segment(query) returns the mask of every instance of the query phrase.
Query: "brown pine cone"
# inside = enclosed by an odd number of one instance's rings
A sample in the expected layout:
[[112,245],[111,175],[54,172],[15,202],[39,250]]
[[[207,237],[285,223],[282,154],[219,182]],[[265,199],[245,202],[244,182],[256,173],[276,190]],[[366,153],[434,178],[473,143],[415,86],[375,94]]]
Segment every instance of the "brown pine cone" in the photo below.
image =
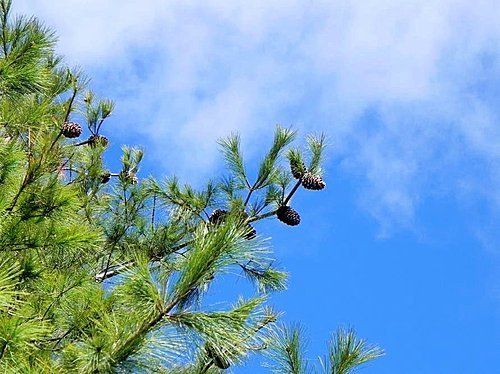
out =
[[297,211],[296,211],[292,208],[288,206],[282,206],[278,208],[277,213],[277,218],[284,223],[291,226],[295,226],[299,224],[300,222],[300,216]]
[[111,177],[111,173],[109,172],[105,172],[100,175],[101,183],[104,184],[108,183],[110,181]]
[[77,123],[69,121],[67,121],[62,125],[61,130],[62,135],[67,138],[76,138],[80,136],[82,132],[82,127]]
[[309,172],[306,172],[302,177],[301,182],[303,187],[307,189],[314,190],[321,190],[325,188],[326,184],[321,177],[313,174]]
[[224,222],[225,218],[228,213],[226,210],[222,209],[216,209],[210,214],[209,218],[209,222],[213,224],[217,224],[222,223]]
[[245,239],[250,240],[254,239],[257,235],[257,232],[255,228],[249,224],[247,224],[246,229],[247,227],[247,231],[245,235],[244,236]]
[[98,146],[105,147],[107,146],[109,142],[108,138],[102,135],[91,135],[87,141],[88,144],[93,148]]

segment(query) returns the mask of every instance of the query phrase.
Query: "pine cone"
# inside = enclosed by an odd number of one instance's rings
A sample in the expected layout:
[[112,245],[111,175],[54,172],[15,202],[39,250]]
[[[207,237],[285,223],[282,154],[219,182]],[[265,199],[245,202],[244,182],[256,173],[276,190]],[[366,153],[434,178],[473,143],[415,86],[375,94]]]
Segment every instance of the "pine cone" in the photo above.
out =
[[247,220],[249,216],[247,212],[245,210],[241,210],[239,213],[240,220],[243,221]]
[[299,224],[300,222],[300,216],[297,211],[296,211],[292,208],[288,206],[282,206],[278,208],[277,213],[277,218],[284,223],[291,226],[295,226]]
[[105,147],[108,145],[109,141],[107,137],[100,135],[91,135],[87,141],[90,146],[94,148],[94,147],[98,146]]
[[254,239],[257,235],[257,233],[256,229],[249,224],[247,224],[247,231],[245,235],[244,236],[245,239],[250,240]]
[[100,175],[101,183],[104,184],[108,183],[110,181],[111,177],[111,173],[109,172],[105,172]]
[[219,368],[222,369],[227,369],[230,367],[230,363],[226,358],[222,357],[221,356],[211,345],[207,344],[206,347],[207,356],[212,360],[214,365]]
[[135,173],[129,173],[131,174],[130,177],[130,183],[134,185],[137,184],[138,184],[139,180]]
[[304,174],[307,170],[305,165],[302,161],[298,162],[295,162],[291,160],[290,162],[290,166],[291,172],[294,178],[296,179],[300,179]]
[[225,217],[228,213],[226,210],[222,209],[215,209],[211,214],[209,217],[209,222],[213,224],[216,224],[223,223],[225,219]]
[[64,137],[69,138],[76,138],[80,136],[82,132],[82,127],[78,124],[74,122],[68,121],[63,124],[61,128],[61,132]]
[[302,177],[302,186],[307,189],[314,190],[321,190],[325,188],[326,184],[321,177],[313,174],[309,172],[306,172]]
[[138,178],[134,172],[129,170],[125,171],[120,172],[120,178],[124,183],[128,183],[134,185],[138,183]]

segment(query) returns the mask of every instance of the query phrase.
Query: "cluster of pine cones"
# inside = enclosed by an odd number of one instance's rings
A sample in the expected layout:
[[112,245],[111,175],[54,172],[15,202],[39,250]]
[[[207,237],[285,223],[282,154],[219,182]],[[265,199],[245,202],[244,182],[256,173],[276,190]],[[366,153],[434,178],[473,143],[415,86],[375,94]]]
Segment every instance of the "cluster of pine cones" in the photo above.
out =
[[[83,131],[81,126],[77,123],[72,121],[67,121],[62,124],[60,131],[62,135],[68,139],[72,139],[80,137]],[[97,134],[92,134],[86,141],[78,145],[88,144],[90,147],[94,148],[98,146],[105,147],[107,146],[109,142],[107,137]],[[111,178],[111,173],[108,171],[104,171],[100,176],[101,183],[105,184],[109,182]],[[132,184],[136,184],[138,181],[137,176],[133,173],[127,173],[124,176],[126,180]]]
[[[303,162],[290,160],[290,166],[291,172],[294,178],[298,179],[303,187],[310,190],[321,190],[325,188],[326,184],[320,176],[314,174],[308,170]],[[278,219],[284,223],[291,226],[297,226],[300,222],[300,214],[290,206],[283,205],[278,208],[276,214]],[[61,133],[67,138],[76,138],[80,136],[82,132],[81,126],[75,122],[67,121],[61,126]],[[108,145],[108,138],[98,134],[92,134],[86,142],[86,143],[92,147],[100,146],[105,147]],[[209,216],[209,222],[213,224],[219,224],[223,222],[228,213],[225,209],[217,209]],[[137,176],[132,171],[125,171],[120,173],[120,178],[129,183],[134,184],[138,182]],[[246,225],[248,229],[245,238],[252,239],[256,237],[256,231],[248,222]],[[107,172],[101,176],[102,183],[107,183],[110,179],[111,174]],[[244,212],[242,212],[242,222],[249,216]]]
[[[82,127],[78,123],[70,121],[66,121],[61,127],[61,134],[65,137],[71,139],[77,138],[81,136],[82,132]],[[78,145],[84,144],[88,144],[89,146],[94,148],[98,146],[105,147],[107,146],[109,142],[108,138],[102,135],[98,134],[93,134],[84,142]]]
[[[321,190],[325,188],[326,184],[321,177],[310,172],[302,162],[298,163],[291,162],[290,165],[291,171],[294,178],[298,179],[303,187],[310,190]],[[299,213],[291,207],[286,205],[282,205],[277,209],[276,214],[277,218],[282,222],[290,226],[295,226],[300,224],[301,219]],[[223,223],[227,217],[228,211],[221,209],[215,209],[209,217],[209,223],[216,225]],[[256,231],[249,223],[245,223],[248,230],[247,234],[245,236],[246,239],[252,239],[256,237]],[[245,221],[248,216],[245,212],[242,212],[242,221]]]
[[[292,174],[294,178],[299,180],[301,184],[305,189],[314,190],[321,190],[325,188],[326,184],[321,177],[321,176],[313,174],[312,172],[308,171],[304,163],[291,161],[290,164],[290,169]],[[296,210],[289,206],[284,205],[279,207],[276,214],[278,219],[282,222],[286,224],[292,226],[297,226],[300,222],[300,215]]]

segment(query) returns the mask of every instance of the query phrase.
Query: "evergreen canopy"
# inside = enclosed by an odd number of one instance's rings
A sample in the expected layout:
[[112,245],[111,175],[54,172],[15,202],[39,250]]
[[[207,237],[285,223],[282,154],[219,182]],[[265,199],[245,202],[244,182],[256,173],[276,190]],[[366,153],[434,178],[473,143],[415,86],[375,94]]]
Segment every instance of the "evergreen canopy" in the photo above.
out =
[[[112,113],[114,105],[110,100],[99,100],[87,88],[87,80],[80,71],[66,67],[54,51],[55,35],[36,19],[11,16],[11,0],[0,0],[0,369],[10,373],[97,373],[122,372],[217,373],[245,360],[252,353],[263,353],[269,370],[278,373],[306,373],[313,367],[305,361],[299,329],[275,324],[280,315],[266,304],[266,294],[286,288],[286,273],[274,267],[269,247],[251,224],[257,220],[276,217],[287,224],[297,224],[298,213],[289,206],[292,196],[302,187],[318,190],[326,186],[321,177],[321,161],[325,145],[325,136],[310,136],[305,151],[289,147],[296,137],[295,131],[277,126],[269,152],[265,154],[254,178],[248,173],[241,153],[239,136],[233,135],[219,142],[229,174],[198,191],[172,177],[161,181],[151,177],[139,181],[137,174],[144,152],[138,148],[123,148],[121,171],[108,171],[102,158],[109,141],[101,132],[103,123]],[[356,338],[352,331],[338,330],[321,370],[333,374],[349,373],[356,366],[381,355],[381,351]],[[237,301],[220,311],[207,310],[202,301],[211,283],[222,273],[237,271],[255,283],[255,297]],[[88,134],[87,140],[76,140],[84,134]],[[85,132],[77,119],[87,127]]]

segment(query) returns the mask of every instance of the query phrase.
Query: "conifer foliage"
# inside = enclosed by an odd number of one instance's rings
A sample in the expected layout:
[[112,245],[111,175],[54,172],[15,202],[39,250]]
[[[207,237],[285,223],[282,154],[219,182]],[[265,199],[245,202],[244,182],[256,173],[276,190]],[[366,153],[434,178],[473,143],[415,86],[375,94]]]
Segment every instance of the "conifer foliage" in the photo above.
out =
[[[120,170],[110,171],[105,167],[103,157],[110,140],[100,132],[113,110],[114,102],[98,99],[88,88],[88,81],[80,71],[67,67],[54,52],[55,35],[35,18],[11,15],[11,0],[0,0],[0,371],[14,373],[109,373],[114,372],[217,373],[234,367],[253,353],[272,352],[268,359],[278,358],[271,370],[294,373],[305,370],[297,354],[289,371],[287,360],[279,357],[287,345],[296,346],[296,335],[284,332],[275,325],[279,315],[267,305],[266,297],[271,292],[285,289],[287,274],[274,266],[270,250],[251,223],[268,218],[278,218],[290,225],[298,225],[301,219],[289,203],[300,187],[316,190],[324,188],[320,165],[325,143],[325,136],[309,137],[306,152],[290,147],[297,134],[289,129],[277,127],[269,150],[252,178],[244,163],[237,134],[220,141],[220,147],[228,167],[228,175],[197,190],[172,178],[139,178],[139,167],[143,157],[142,149],[123,147]],[[203,300],[213,281],[223,274],[237,271],[245,275],[256,285],[254,298],[237,300],[218,311],[207,308]],[[342,350],[332,349],[325,372],[341,374],[344,346],[350,347],[351,334],[350,341],[339,340]],[[366,362],[358,355],[350,363]],[[380,351],[373,351],[370,359],[379,355]]]

